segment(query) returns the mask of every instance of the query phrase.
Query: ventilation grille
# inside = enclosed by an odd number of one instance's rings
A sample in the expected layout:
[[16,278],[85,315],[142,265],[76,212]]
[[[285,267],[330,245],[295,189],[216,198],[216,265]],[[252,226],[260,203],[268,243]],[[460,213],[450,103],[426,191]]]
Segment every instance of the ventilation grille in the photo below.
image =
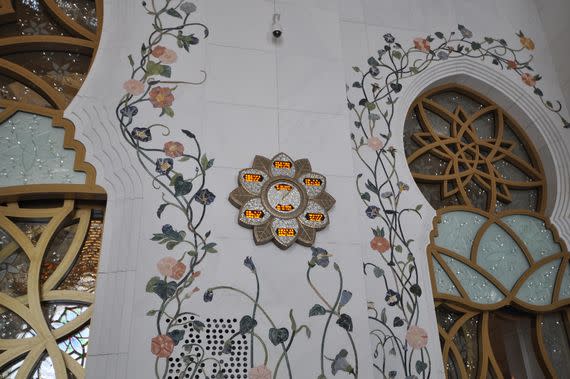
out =
[[[200,333],[192,326],[196,316],[187,315],[177,319],[177,324],[184,325],[185,337],[178,345],[168,360],[168,370],[167,379],[217,379],[221,377],[225,379],[248,379],[248,368],[249,340],[247,336],[239,334],[239,324],[238,319],[209,318],[205,320],[205,327]],[[224,353],[224,343],[232,337],[231,353]],[[202,361],[197,368],[195,362]],[[221,370],[223,376],[217,376]]]

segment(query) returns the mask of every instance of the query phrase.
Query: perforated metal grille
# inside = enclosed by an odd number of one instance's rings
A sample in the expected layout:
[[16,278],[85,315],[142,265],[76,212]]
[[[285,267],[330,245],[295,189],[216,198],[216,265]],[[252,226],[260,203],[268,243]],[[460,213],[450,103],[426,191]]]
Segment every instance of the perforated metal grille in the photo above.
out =
[[[192,326],[196,316],[182,316],[176,322],[184,325],[185,337],[175,349],[168,361],[168,379],[248,379],[248,368],[249,340],[246,335],[239,334],[239,324],[238,319],[209,318],[205,319],[205,328],[199,332]],[[231,352],[224,351],[224,344],[231,339]]]

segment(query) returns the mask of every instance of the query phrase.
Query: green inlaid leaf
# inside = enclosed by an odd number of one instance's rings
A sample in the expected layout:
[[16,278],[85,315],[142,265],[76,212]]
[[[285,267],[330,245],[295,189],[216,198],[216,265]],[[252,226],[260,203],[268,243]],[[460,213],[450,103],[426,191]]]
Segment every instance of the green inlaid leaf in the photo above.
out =
[[326,314],[326,311],[324,307],[318,304],[316,304],[310,309],[309,313],[309,317],[315,316],[322,315]]

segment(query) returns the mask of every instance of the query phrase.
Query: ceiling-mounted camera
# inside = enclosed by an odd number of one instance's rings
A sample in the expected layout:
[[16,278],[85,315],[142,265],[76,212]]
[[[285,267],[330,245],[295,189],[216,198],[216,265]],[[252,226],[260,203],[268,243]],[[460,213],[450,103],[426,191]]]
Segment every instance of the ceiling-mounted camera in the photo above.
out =
[[280,14],[276,12],[273,16],[272,30],[272,34],[274,38],[278,38],[282,37],[283,29],[279,21],[280,19]]

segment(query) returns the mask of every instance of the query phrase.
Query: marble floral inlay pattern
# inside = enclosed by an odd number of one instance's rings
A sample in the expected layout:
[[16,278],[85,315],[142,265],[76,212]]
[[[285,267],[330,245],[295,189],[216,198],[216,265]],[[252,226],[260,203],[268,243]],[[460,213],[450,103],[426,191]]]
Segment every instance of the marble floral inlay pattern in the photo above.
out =
[[[168,120],[175,117],[179,90],[182,86],[202,84],[205,79],[195,82],[174,79],[178,55],[188,52],[204,38],[208,37],[208,27],[192,20],[198,8],[192,2],[163,1],[143,2],[143,6],[152,20],[153,30],[143,44],[138,57],[128,56],[132,74],[123,83],[124,94],[116,108],[116,116],[124,141],[133,151],[140,166],[150,178],[154,189],[161,192],[162,200],[155,211],[157,219],[185,220],[181,224],[165,221],[151,239],[160,247],[154,275],[146,282],[145,291],[154,296],[158,303],[146,313],[154,321],[148,325],[155,329],[155,335],[148,341],[150,353],[155,357],[153,376],[158,379],[170,378],[170,361],[175,351],[180,352],[176,369],[177,377],[195,377],[200,373],[219,379],[233,376],[224,367],[223,361],[234,354],[244,338],[249,339],[247,377],[254,379],[277,378],[280,372],[283,377],[293,378],[295,362],[290,359],[290,351],[297,346],[300,339],[310,339],[312,333],[308,326],[297,321],[292,304],[288,315],[289,325],[277,324],[271,310],[264,306],[262,268],[257,266],[252,257],[245,257],[243,265],[255,283],[255,293],[229,285],[218,284],[202,291],[197,285],[202,275],[206,275],[208,257],[218,252],[218,244],[212,240],[213,230],[204,230],[203,220],[207,211],[217,198],[214,189],[207,187],[208,170],[214,166],[214,160],[207,156],[194,133],[186,129],[175,130],[168,126]],[[315,352],[320,371],[309,375],[322,379],[344,372],[357,378],[359,370],[358,356],[353,335],[353,320],[346,308],[352,297],[344,282],[343,270],[324,248],[310,248],[306,267],[306,281],[317,302],[307,312],[306,317],[313,317],[322,322],[320,349]],[[194,312],[199,292],[204,303],[215,302],[219,292],[227,292],[251,305],[251,312],[240,317],[237,330],[223,341],[222,351],[214,354],[205,342],[192,341],[187,336],[206,333],[208,319]],[[334,298],[328,298],[323,293],[321,280],[324,275],[332,279],[327,283],[336,285]],[[148,124],[140,115],[149,112],[165,121]],[[346,348],[330,343],[333,333],[345,339]],[[425,336],[417,331],[409,337],[421,345]],[[157,132],[172,139],[164,143],[155,143]],[[327,271],[319,275],[319,281],[313,280],[313,271]],[[265,209],[261,201],[256,201],[251,208]],[[234,319],[233,310],[224,310],[225,316]],[[272,175],[285,175],[281,169],[272,170]],[[312,180],[325,178],[309,172]],[[306,376],[303,367],[298,367],[299,375]],[[310,192],[307,197],[323,195]]]

